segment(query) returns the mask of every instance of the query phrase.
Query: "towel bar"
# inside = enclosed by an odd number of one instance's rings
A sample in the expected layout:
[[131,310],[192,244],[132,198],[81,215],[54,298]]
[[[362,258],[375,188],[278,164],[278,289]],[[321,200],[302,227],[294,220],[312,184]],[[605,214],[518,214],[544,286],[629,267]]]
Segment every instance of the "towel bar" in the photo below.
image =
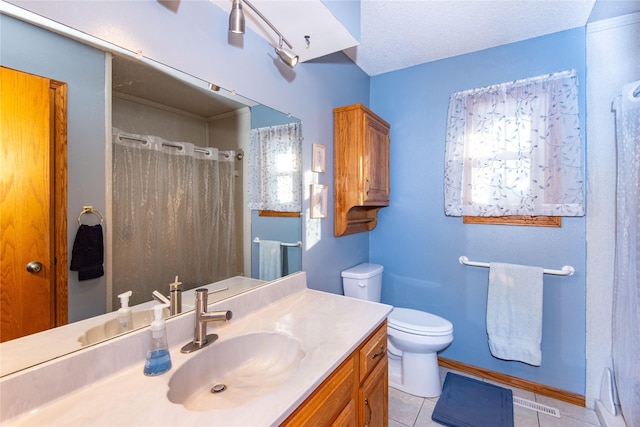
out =
[[[301,247],[303,242],[299,241],[295,243],[281,243],[281,246],[286,247]],[[255,237],[253,241],[253,243],[260,243],[260,239],[257,237]]]
[[93,206],[83,206],[83,209],[79,215],[77,219],[78,225],[81,225],[81,219],[82,215],[87,214],[96,214],[100,219],[100,224],[104,223],[103,222],[103,216],[99,210],[93,208]]
[[[571,276],[575,273],[575,269],[572,266],[564,265],[561,270],[547,269],[543,269],[543,274],[548,274],[564,276]],[[472,266],[483,267],[489,267],[490,263],[469,261],[466,256],[461,256],[459,259],[460,264]]]

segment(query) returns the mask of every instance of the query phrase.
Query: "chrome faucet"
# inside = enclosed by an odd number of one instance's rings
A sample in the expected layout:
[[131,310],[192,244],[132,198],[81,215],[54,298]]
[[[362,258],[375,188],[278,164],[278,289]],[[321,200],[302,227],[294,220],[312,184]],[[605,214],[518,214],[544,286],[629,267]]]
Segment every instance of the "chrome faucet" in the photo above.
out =
[[170,308],[170,314],[171,316],[182,313],[182,291],[180,287],[181,283],[178,280],[178,276],[176,276],[174,282],[170,284],[170,294],[168,298],[160,293],[159,291],[155,290],[152,292],[152,296],[154,299],[162,304],[168,304]]
[[193,341],[180,348],[182,353],[190,353],[205,347],[215,341],[219,337],[215,334],[206,334],[207,323],[214,321],[226,321],[232,319],[232,312],[228,310],[217,311],[211,312],[207,312],[208,290],[203,288],[195,290],[195,328]]

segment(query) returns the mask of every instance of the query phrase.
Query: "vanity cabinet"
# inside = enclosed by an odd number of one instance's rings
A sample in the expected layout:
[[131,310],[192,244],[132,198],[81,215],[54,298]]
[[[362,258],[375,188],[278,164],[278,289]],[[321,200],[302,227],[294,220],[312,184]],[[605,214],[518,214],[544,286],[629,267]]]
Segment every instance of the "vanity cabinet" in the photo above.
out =
[[377,427],[387,425],[388,413],[388,368],[387,345],[387,331],[385,322],[384,328],[380,328],[370,336],[359,350],[359,376],[358,407],[360,426]]
[[361,426],[375,427],[387,425],[388,413],[388,378],[387,369],[388,365],[386,349],[387,337],[387,326],[385,321],[379,328],[368,337],[362,343],[296,410],[282,425],[287,426],[330,426],[334,427]]
[[390,193],[389,180],[389,140],[390,125],[385,121],[367,108],[360,104],[334,108],[334,180],[335,220],[334,235],[340,236],[372,230],[377,224],[377,213],[380,207],[388,206]]

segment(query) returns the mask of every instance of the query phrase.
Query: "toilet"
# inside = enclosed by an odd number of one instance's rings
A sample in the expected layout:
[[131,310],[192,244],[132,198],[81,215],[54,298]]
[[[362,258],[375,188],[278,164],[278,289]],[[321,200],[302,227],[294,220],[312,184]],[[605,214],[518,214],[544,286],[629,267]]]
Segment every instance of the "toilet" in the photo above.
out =
[[[448,320],[427,312],[412,309],[395,307],[387,318],[388,332],[389,385],[397,389],[421,397],[438,397],[442,390],[436,353],[450,345],[453,340],[453,325]],[[383,265],[363,263],[342,272],[344,296],[376,302],[380,302],[381,296]]]

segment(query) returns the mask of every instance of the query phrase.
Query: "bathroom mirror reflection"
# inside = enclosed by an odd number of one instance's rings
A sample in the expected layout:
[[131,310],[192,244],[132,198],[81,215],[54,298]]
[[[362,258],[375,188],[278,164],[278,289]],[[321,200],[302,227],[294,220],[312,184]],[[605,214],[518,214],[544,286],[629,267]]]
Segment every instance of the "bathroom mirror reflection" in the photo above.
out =
[[[5,340],[0,346],[1,367],[0,376],[52,359],[115,335],[111,324],[119,305],[118,294],[124,290],[133,290],[130,303],[139,314],[133,322],[136,328],[146,325],[154,289],[168,296],[170,283],[178,276],[183,283],[183,301],[185,312],[192,307],[189,290],[213,282],[212,290],[225,289],[212,295],[209,300],[225,298],[265,283],[259,279],[258,243],[253,240],[301,241],[301,217],[262,217],[247,208],[249,151],[251,129],[289,124],[298,120],[161,64],[113,55],[72,39],[15,18],[2,13],[0,25],[2,45],[1,66],[65,82],[68,86],[68,138],[67,149],[68,197],[66,217],[68,257],[71,262],[73,241],[79,226],[77,219],[84,205],[93,205],[104,217],[105,276],[80,282],[77,271],[68,271],[68,281],[64,283],[68,301],[66,317],[68,324],[20,338]],[[235,261],[221,260],[222,268],[213,277],[189,277],[190,268],[170,267],[162,276],[146,278],[135,277],[129,282],[113,273],[123,270],[121,253],[136,265],[157,271],[144,257],[146,249],[128,250],[127,243],[133,227],[138,227],[142,221],[117,212],[116,177],[111,168],[114,161],[111,134],[113,128],[148,141],[154,136],[169,142],[193,144],[198,147],[215,147],[232,166],[229,177],[235,185],[228,199],[235,206],[226,216],[233,216],[234,226],[219,226],[209,240],[214,240],[223,230],[229,234],[225,248],[205,258],[192,245],[191,240],[177,236],[165,239],[203,265],[222,259],[222,254],[234,256]],[[287,248],[282,274],[301,270],[301,247]],[[140,212],[145,223],[151,223],[158,214],[155,208]],[[97,216],[83,215],[82,224],[94,225],[100,220]],[[173,264],[155,255],[161,266]],[[128,141],[140,145],[146,142]]]

